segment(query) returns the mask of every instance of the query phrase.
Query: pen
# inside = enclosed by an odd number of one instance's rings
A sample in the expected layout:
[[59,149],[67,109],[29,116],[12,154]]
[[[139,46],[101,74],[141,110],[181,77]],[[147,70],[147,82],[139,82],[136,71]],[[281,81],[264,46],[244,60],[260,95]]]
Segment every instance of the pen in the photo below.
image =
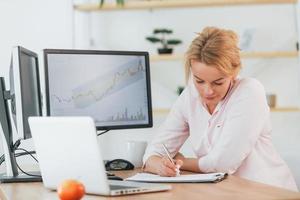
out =
[[177,167],[176,172],[176,176],[179,176],[180,174],[179,168],[178,167],[174,162],[171,156],[170,155],[170,154],[168,150],[164,144],[162,143],[163,148],[165,152],[166,153],[168,158],[172,163],[172,164],[176,165],[176,169]]

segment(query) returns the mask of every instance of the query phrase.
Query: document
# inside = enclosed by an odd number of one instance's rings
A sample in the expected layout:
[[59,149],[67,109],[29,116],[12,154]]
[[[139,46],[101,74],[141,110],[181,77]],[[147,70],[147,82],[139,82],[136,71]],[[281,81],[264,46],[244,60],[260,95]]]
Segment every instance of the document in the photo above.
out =
[[212,183],[221,181],[227,177],[227,173],[218,173],[198,174],[194,174],[182,175],[174,177],[163,177],[158,175],[147,173],[137,173],[137,174],[126,179],[124,180],[129,181],[148,182],[158,182],[177,183]]

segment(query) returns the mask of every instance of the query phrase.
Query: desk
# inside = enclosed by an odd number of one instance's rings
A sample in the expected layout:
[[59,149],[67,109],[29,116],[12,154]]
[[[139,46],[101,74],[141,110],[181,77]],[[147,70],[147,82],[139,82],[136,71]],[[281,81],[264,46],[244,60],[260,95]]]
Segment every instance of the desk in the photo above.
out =
[[[250,200],[250,199],[257,200],[264,199],[262,200],[283,199],[287,200],[289,199],[300,200],[300,193],[287,190],[255,182],[250,181],[234,176],[228,176],[228,178],[218,183],[211,183],[203,184],[205,183],[179,184],[181,183],[172,184],[172,190],[164,192],[131,195],[119,197],[108,197],[89,195],[87,195],[82,199],[87,200],[121,199],[134,200],[150,200],[163,199],[172,200],[193,199],[216,200],[231,200],[235,199]],[[58,199],[56,192],[45,189],[41,183],[6,183],[0,185],[0,186],[6,194],[9,200],[51,200]],[[136,171],[116,172],[117,176],[127,177],[132,175],[137,172]]]

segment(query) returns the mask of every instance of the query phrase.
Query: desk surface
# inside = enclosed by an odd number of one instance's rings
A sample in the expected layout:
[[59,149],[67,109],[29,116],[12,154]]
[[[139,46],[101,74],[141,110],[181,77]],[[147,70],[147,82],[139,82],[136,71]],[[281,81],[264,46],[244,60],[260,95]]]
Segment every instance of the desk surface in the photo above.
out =
[[[282,199],[288,200],[289,199],[300,199],[300,193],[287,190],[255,182],[250,181],[234,176],[228,176],[228,178],[218,183],[179,184],[181,183],[172,184],[172,190],[164,192],[131,195],[119,197],[113,197],[113,199],[147,200],[158,199],[178,200],[181,199],[199,199],[199,198],[207,200],[224,200],[241,199],[245,200],[252,199],[258,200],[263,199],[263,200]],[[25,199],[36,200],[51,200],[58,199],[57,193],[46,189],[43,187],[42,183],[6,183],[0,185],[2,189],[6,194],[9,200],[21,200]],[[107,197],[90,195],[86,195],[83,199],[85,200],[104,199],[111,199],[111,197]],[[117,172],[116,174],[123,177],[127,177],[133,175],[137,171],[127,171],[125,172]]]

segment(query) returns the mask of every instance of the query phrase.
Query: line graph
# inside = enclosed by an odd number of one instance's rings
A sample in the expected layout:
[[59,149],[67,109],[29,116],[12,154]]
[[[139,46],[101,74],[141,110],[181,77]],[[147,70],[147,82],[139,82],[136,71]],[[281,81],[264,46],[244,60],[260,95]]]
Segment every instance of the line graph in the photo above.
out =
[[105,120],[101,120],[97,119],[95,121],[96,123],[100,123],[104,122],[109,123],[123,122],[127,122],[134,121],[134,122],[139,121],[145,121],[147,117],[142,108],[139,108],[139,110],[134,112],[130,112],[128,108],[125,108],[123,112],[117,112],[116,114],[108,116]]
[[119,91],[144,78],[145,74],[145,66],[144,66],[141,58],[135,57],[135,58],[127,62],[117,66],[111,66],[112,70],[89,81],[71,90],[72,95],[68,97],[59,96],[55,93],[51,94],[51,101],[56,104],[70,104],[76,108],[84,108],[89,106],[106,98]]

